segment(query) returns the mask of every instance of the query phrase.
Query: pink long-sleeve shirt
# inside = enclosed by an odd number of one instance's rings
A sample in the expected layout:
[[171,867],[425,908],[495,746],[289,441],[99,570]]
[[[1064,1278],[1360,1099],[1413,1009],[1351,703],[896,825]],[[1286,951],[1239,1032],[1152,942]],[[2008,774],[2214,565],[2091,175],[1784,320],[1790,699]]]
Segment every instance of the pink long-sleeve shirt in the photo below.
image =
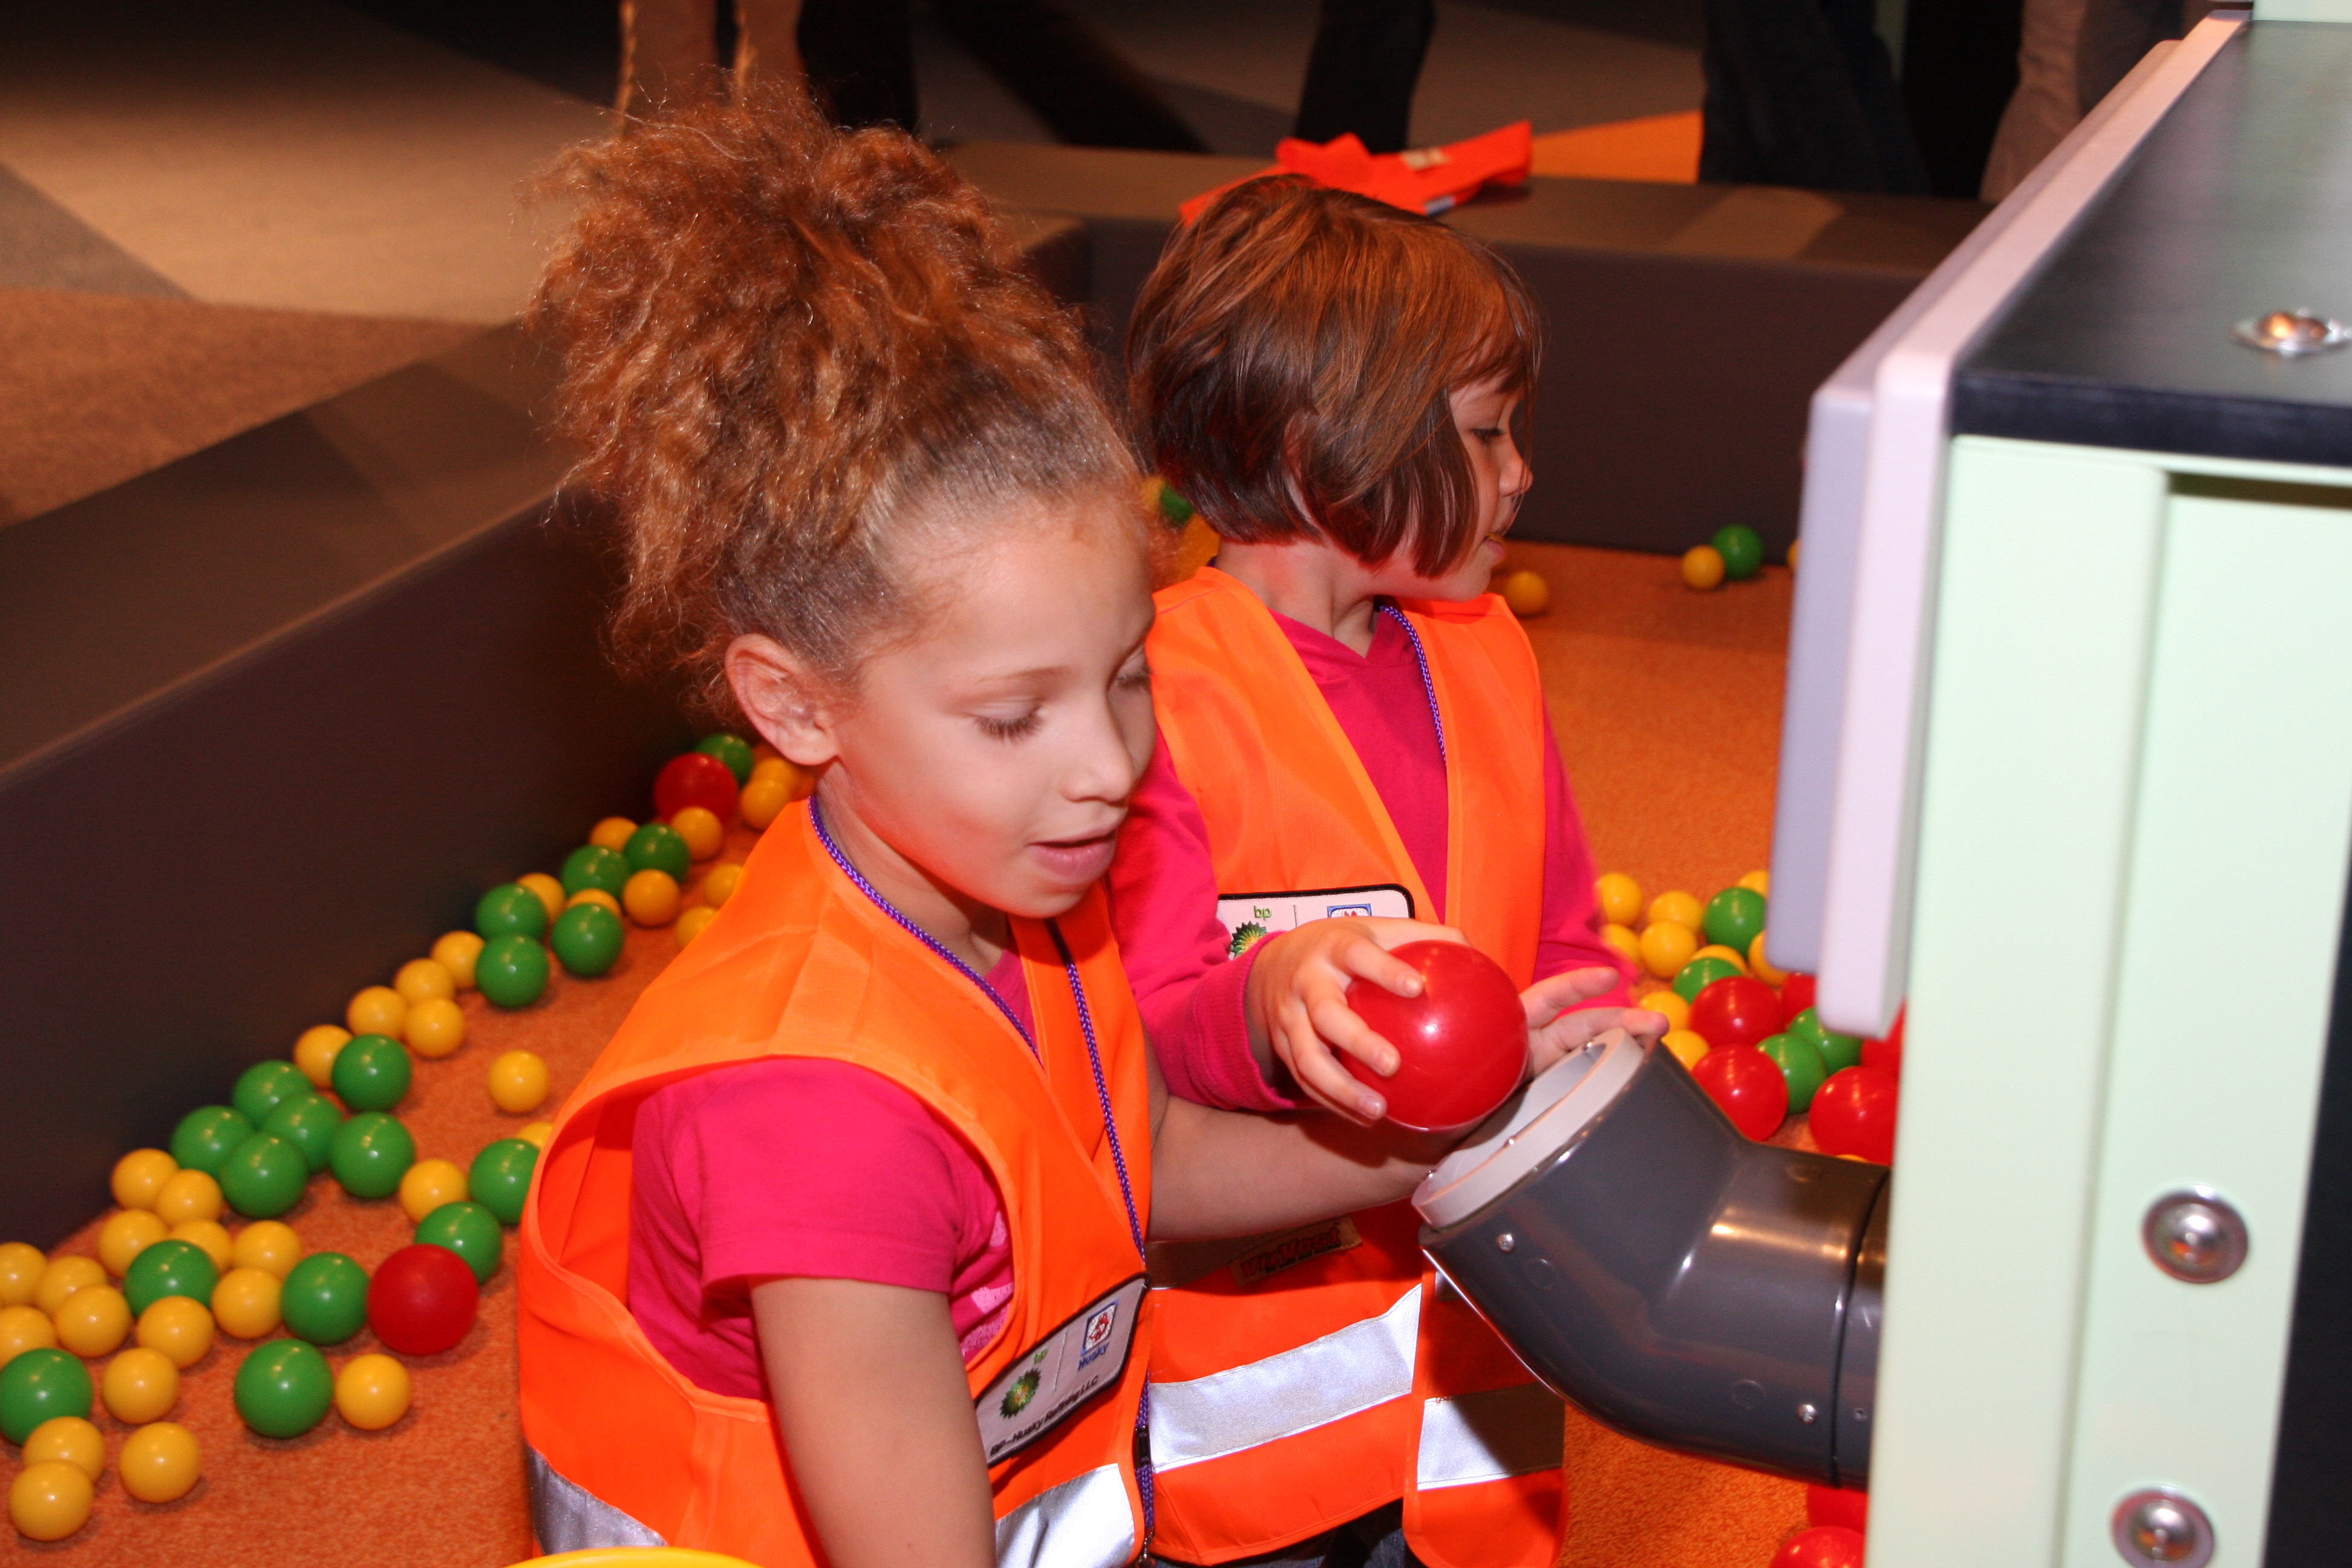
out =
[[[1242,1001],[1255,952],[1228,960],[1228,935],[1214,915],[1217,891],[1206,822],[1161,747],[1136,790],[1108,879],[1113,919],[1126,969],[1171,1091],[1198,1102],[1230,1109],[1274,1110],[1300,1103],[1266,1084],[1249,1051]],[[1379,615],[1367,655],[1277,613],[1276,620],[1298,654],[1366,770],[1436,908],[1416,913],[1442,924],[1448,859],[1446,767],[1413,647],[1391,616]],[[1626,1005],[1628,978],[1622,958],[1601,940],[1593,860],[1548,719],[1545,754],[1545,853],[1535,979],[1595,965],[1617,971],[1621,985],[1587,1006]]]

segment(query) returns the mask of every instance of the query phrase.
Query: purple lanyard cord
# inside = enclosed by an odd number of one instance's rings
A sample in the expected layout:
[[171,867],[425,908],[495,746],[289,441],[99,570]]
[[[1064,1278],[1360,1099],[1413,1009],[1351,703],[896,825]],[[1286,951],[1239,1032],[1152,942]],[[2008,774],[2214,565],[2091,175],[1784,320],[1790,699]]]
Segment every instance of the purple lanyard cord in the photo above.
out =
[[1391,617],[1408,638],[1415,657],[1435,733],[1442,766],[1447,765],[1444,729],[1424,647],[1416,629],[1406,616],[1391,602],[1384,602],[1380,612]]

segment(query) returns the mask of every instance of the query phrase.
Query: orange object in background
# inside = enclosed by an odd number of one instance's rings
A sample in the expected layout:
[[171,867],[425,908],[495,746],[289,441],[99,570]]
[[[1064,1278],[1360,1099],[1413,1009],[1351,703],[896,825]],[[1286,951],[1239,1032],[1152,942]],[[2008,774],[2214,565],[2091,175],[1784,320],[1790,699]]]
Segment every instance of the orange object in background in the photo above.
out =
[[1547,176],[1685,184],[1697,182],[1702,132],[1700,111],[1694,110],[1599,124],[1533,136],[1531,173]]
[[[1489,184],[1513,185],[1524,181],[1530,170],[1532,134],[1530,122],[1521,121],[1479,136],[1437,147],[1411,149],[1396,153],[1372,154],[1352,132],[1320,144],[1286,137],[1277,144],[1275,166],[1244,178],[1287,173],[1300,174],[1328,187],[1349,191],[1411,211],[1431,216],[1445,212]],[[1179,209],[1182,222],[1191,223],[1217,195],[1244,181],[1231,181],[1191,199]]]

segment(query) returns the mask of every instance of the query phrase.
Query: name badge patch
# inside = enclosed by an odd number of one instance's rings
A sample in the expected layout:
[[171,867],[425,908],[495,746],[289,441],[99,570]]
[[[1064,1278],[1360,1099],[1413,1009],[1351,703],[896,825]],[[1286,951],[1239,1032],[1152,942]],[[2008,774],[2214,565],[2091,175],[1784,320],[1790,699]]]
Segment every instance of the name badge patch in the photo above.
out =
[[1229,956],[1238,957],[1267,937],[1323,918],[1414,918],[1412,894],[1399,884],[1245,894],[1219,898],[1216,914],[1230,935]]
[[1024,1449],[1048,1434],[1095,1394],[1119,1383],[1131,1348],[1139,1309],[1147,1287],[1140,1274],[1086,1307],[1023,1355],[980,1394],[974,1405],[987,1463],[992,1465]]
[[1311,1225],[1271,1238],[1232,1262],[1231,1271],[1237,1285],[1248,1288],[1288,1268],[1330,1254],[1345,1251],[1361,1245],[1361,1237],[1350,1217],[1343,1215],[1333,1220]]

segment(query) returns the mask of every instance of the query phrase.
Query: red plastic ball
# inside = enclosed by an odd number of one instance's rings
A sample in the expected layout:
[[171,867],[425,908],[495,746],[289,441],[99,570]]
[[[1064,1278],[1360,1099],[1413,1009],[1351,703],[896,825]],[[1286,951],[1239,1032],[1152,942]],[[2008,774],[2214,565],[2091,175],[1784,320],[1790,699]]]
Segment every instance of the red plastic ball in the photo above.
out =
[[1861,1064],[1879,1068],[1900,1080],[1906,1008],[1900,1011],[1885,1037],[1864,1040],[1862,1049]]
[[1783,1030],[1802,1011],[1816,1005],[1817,981],[1813,974],[1791,972],[1780,986],[1780,994]]
[[1731,975],[1706,985],[1691,1004],[1688,1027],[1705,1038],[1711,1047],[1755,1046],[1782,1030],[1780,998],[1769,984],[1748,976]]
[[1864,1065],[1847,1068],[1831,1076],[1817,1092],[1808,1113],[1812,1138],[1822,1152],[1835,1155],[1853,1154],[1879,1164],[1892,1163],[1896,1131],[1897,1085],[1894,1077],[1882,1069]]
[[1770,1137],[1786,1121],[1789,1101],[1787,1079],[1771,1058],[1751,1045],[1717,1046],[1702,1057],[1691,1074],[1744,1135],[1758,1142]]
[[732,773],[722,760],[704,752],[689,752],[673,758],[658,772],[653,790],[656,815],[665,821],[688,806],[701,806],[713,812],[723,824],[732,818],[739,798],[739,788]]
[[1402,997],[1371,982],[1353,981],[1346,994],[1347,1005],[1397,1049],[1402,1061],[1394,1077],[1383,1079],[1349,1055],[1339,1058],[1351,1074],[1387,1099],[1389,1120],[1415,1130],[1447,1130],[1476,1124],[1507,1099],[1524,1077],[1528,1055],[1526,1011],[1506,971],[1484,954],[1460,942],[1417,942],[1393,949],[1393,955],[1423,973],[1425,987],[1419,997]]
[[1806,1488],[1807,1523],[1811,1526],[1837,1526],[1859,1532],[1865,1531],[1868,1508],[1868,1494],[1864,1491],[1813,1485]]
[[405,1355],[428,1356],[453,1347],[464,1338],[477,1318],[479,1290],[471,1268],[456,1253],[439,1246],[418,1243],[394,1252],[374,1271],[367,1293],[367,1314],[371,1327],[387,1348]]
[[1864,1539],[1861,1531],[1840,1526],[1832,1525],[1809,1528],[1786,1541],[1772,1559],[1770,1568],[1863,1568]]

